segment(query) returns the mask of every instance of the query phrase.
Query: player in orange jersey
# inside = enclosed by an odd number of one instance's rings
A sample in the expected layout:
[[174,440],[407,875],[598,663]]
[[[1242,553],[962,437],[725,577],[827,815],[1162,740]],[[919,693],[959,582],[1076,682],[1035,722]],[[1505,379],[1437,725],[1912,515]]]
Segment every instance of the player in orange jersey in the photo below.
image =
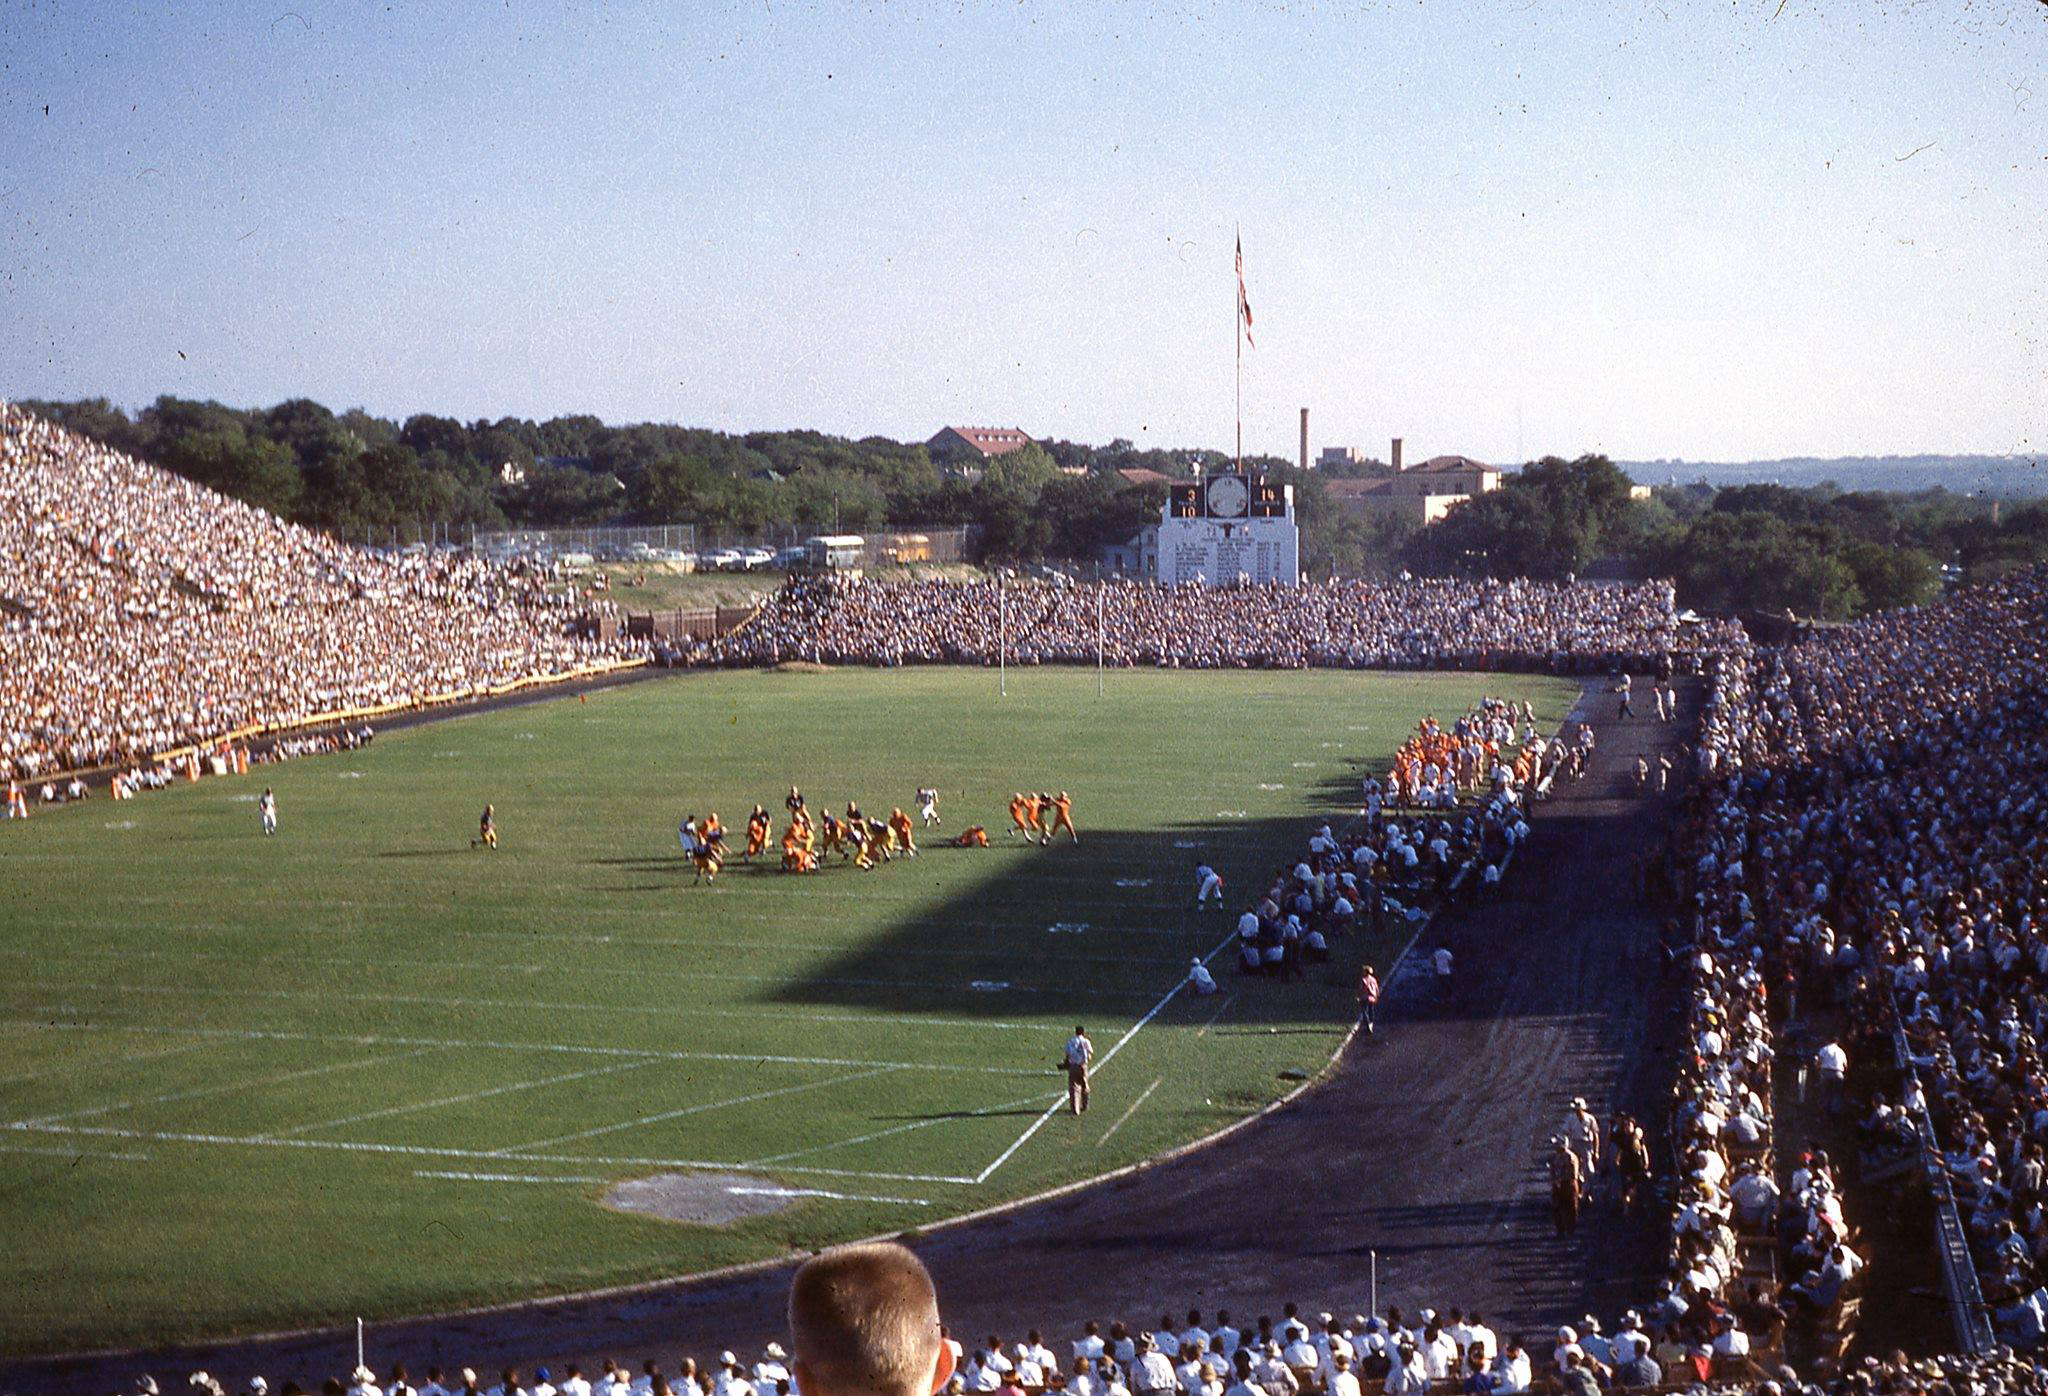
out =
[[764,807],[757,804],[748,819],[745,844],[742,855],[742,860],[749,860],[765,851],[772,830],[771,821]]
[[1009,805],[1009,810],[1012,821],[1011,835],[1023,832],[1027,838],[1031,838],[1036,818],[1032,800],[1020,793],[1014,793]]
[[1078,833],[1071,819],[1071,800],[1067,792],[1062,791],[1050,801],[1053,812],[1052,825],[1045,838],[1046,845],[1051,843],[1053,834],[1063,829],[1068,832],[1073,843],[1078,844]]
[[976,847],[983,848],[991,847],[985,827],[977,824],[970,826],[951,841],[952,846],[962,848]]

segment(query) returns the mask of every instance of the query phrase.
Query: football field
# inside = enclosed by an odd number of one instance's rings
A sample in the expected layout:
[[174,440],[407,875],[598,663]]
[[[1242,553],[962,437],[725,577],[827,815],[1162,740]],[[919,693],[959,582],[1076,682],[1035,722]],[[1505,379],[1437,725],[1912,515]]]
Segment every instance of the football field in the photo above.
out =
[[[0,826],[0,1263],[14,1279],[0,1311],[0,1348],[17,1355],[336,1322],[652,1279],[925,1224],[1104,1172],[1205,1135],[1283,1094],[1326,1062],[1349,1025],[1352,971],[1368,955],[1384,968],[1410,932],[1345,945],[1304,983],[1240,980],[1222,948],[1244,903],[1301,853],[1314,822],[1355,809],[1357,786],[1429,712],[1449,721],[1485,694],[1531,698],[1547,731],[1578,696],[1577,684],[1514,675],[1116,672],[1013,668],[1001,699],[992,670],[931,669],[684,675],[385,733],[372,746]],[[777,816],[793,782],[819,811],[856,799],[873,818],[936,785],[945,827],[920,833],[921,855],[862,872],[834,857],[811,877],[733,862],[713,886],[695,886],[674,834],[681,815],[716,810],[737,839],[755,802]],[[1006,835],[1008,796],[1023,788],[1070,791],[1082,842],[1030,847]],[[1053,1061],[1077,1021],[1097,1044],[1095,1104],[1082,1118],[1054,1110],[1065,1081]],[[683,1221],[606,1204],[615,1184],[654,1177],[667,1204]],[[1204,859],[1226,877],[1227,911],[1194,911],[1191,870]],[[1212,956],[1223,989],[1211,999],[1176,992],[1192,957]],[[266,783],[278,792],[280,833],[261,835],[255,800]],[[496,805],[498,852],[470,846],[484,802]],[[944,847],[969,822],[987,825],[994,849]]]

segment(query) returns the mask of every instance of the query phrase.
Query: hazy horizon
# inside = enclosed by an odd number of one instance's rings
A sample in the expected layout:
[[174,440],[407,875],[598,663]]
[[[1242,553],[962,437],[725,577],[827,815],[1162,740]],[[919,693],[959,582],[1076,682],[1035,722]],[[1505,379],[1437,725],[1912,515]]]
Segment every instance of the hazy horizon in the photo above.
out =
[[1244,350],[1245,451],[1295,457],[1298,408],[1312,408],[1311,442],[1513,462],[1553,454],[1709,463],[1819,456],[2040,454],[2048,350],[2048,6],[1872,8],[1766,0],[1734,6],[1415,5],[1147,14],[1094,6],[797,11],[776,5],[523,14],[506,8],[201,5],[170,14],[8,11],[0,25],[0,395],[145,403],[161,392],[259,406],[298,396],[387,416],[555,416],[922,440],[947,423],[1018,426],[1037,437],[1231,448],[1233,232],[1241,226],[1257,347]]

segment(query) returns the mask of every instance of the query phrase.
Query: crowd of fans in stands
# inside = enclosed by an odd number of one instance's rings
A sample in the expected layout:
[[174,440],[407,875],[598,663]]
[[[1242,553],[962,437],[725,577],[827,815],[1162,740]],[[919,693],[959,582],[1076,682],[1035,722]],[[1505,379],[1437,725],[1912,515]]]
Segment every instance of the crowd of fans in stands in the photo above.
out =
[[1730,623],[1680,624],[1668,582],[1626,586],[1557,585],[1535,582],[1405,580],[1390,584],[1336,581],[1292,587],[1196,588],[1113,580],[1089,583],[896,581],[819,577],[793,581],[741,630],[690,652],[694,663],[746,666],[792,661],[874,665],[996,662],[999,650],[1019,664],[1095,663],[1099,647],[1108,665],[1196,668],[1544,668],[1566,671],[1643,669],[1674,649],[1719,647],[1740,632]]
[[388,558],[336,542],[63,430],[10,404],[0,403],[0,665],[10,678],[0,693],[0,774],[24,777],[121,762],[254,724],[287,722],[331,711],[412,700],[574,669],[621,651],[568,634],[567,600],[480,558],[433,551]]
[[1716,760],[1726,767],[1724,808],[1750,831],[1723,855],[1722,883],[1747,885],[1763,932],[1786,943],[1786,993],[1797,993],[1799,974],[1823,973],[1826,992],[1851,995],[1856,1019],[1873,1027],[1865,1048],[1892,1056],[1887,1030],[1900,1027],[1910,1066],[1896,1100],[1879,1099],[1864,1122],[1866,1139],[1881,1144],[1930,1110],[1948,1183],[1965,1222],[1978,1274],[2007,1339],[2036,1347],[2048,1329],[2048,1177],[2048,1073],[2037,1044],[2048,1023],[2048,841],[2048,572],[2035,568],[1962,592],[1942,605],[1880,616],[1744,665],[1731,660]]

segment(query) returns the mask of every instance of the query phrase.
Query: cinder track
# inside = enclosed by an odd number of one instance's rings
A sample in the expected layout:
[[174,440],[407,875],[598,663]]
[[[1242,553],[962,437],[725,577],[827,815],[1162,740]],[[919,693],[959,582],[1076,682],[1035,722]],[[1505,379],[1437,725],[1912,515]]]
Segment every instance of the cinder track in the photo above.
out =
[[[1459,987],[1452,1003],[1438,1003],[1420,978],[1404,974],[1389,990],[1378,1037],[1357,1040],[1327,1080],[1288,1106],[1208,1147],[1100,1184],[932,1232],[914,1243],[935,1274],[946,1319],[964,1341],[1038,1327],[1057,1340],[1091,1317],[1149,1327],[1165,1312],[1228,1307],[1241,1325],[1287,1301],[1357,1313],[1367,1306],[1371,1252],[1378,1252],[1378,1303],[1479,1309],[1502,1334],[1574,1322],[1590,1308],[1605,1320],[1648,1295],[1659,1262],[1657,1219],[1625,1222],[1609,1202],[1592,1205],[1576,1238],[1558,1242],[1549,1221],[1542,1148],[1578,1094],[1604,1119],[1617,1107],[1659,1126],[1676,1024],[1656,952],[1656,915],[1634,893],[1635,862],[1661,835],[1663,812],[1634,788],[1635,756],[1671,747],[1690,726],[1697,694],[1683,691],[1686,722],[1613,721],[1613,698],[1590,683],[1581,706],[1593,716],[1600,745],[1589,776],[1555,792],[1496,900],[1448,912],[1418,949],[1448,942],[1457,955]],[[418,1380],[429,1363],[487,1369],[614,1357],[634,1365],[653,1355],[672,1373],[679,1353],[704,1357],[781,1338],[789,1263],[616,1294],[375,1325],[370,1338],[373,1366],[404,1358]],[[354,1365],[353,1333],[331,1332],[134,1354],[0,1365],[0,1391],[102,1393],[127,1386],[140,1370],[175,1379],[202,1367],[234,1388],[252,1372],[311,1386]]]

